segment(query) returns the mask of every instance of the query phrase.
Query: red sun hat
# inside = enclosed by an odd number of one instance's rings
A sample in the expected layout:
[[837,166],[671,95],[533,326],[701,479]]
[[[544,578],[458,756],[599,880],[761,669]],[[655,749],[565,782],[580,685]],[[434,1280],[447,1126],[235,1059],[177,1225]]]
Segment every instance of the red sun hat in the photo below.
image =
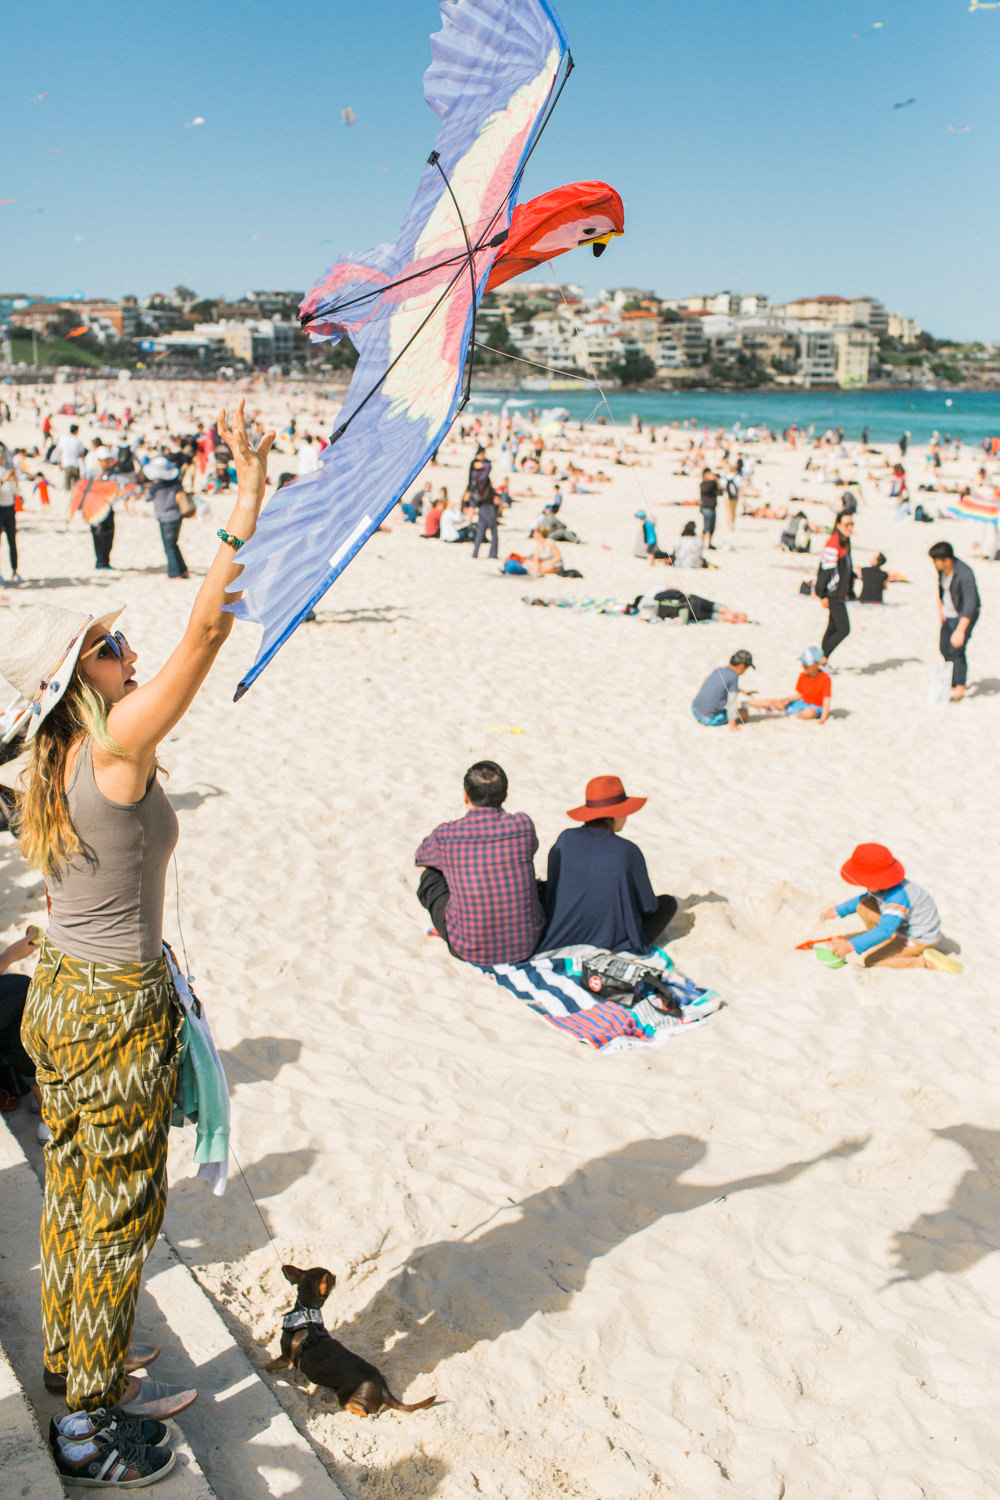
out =
[[841,877],[848,883],[865,887],[870,890],[886,890],[905,880],[905,869],[886,846],[870,843],[857,846],[841,870]]
[[586,822],[604,818],[626,817],[638,811],[646,804],[647,798],[627,797],[621,778],[606,775],[593,778],[587,784],[584,805],[567,811],[567,816],[577,821]]

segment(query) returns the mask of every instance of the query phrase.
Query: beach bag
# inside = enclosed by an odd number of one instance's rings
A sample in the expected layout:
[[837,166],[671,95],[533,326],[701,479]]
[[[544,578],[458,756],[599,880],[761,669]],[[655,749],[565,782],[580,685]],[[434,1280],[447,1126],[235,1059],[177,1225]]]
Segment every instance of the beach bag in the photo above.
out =
[[182,519],[192,518],[196,513],[196,504],[193,495],[181,488],[177,492],[175,496],[175,502]]
[[680,1010],[659,970],[630,958],[618,956],[612,953],[598,953],[583,960],[580,983],[599,1000],[613,1002],[632,1010],[641,1000],[649,1000],[655,1009],[671,1015],[680,1016]]

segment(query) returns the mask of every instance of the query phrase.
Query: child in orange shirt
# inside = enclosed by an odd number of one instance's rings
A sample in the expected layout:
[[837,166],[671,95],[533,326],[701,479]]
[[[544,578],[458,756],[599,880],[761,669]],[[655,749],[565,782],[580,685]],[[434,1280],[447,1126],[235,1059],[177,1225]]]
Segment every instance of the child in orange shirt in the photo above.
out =
[[786,715],[796,716],[803,720],[813,720],[824,724],[829,716],[832,691],[832,683],[829,674],[820,669],[824,658],[821,649],[814,646],[806,649],[799,658],[805,670],[799,675],[796,685],[796,698],[779,700],[777,704]]

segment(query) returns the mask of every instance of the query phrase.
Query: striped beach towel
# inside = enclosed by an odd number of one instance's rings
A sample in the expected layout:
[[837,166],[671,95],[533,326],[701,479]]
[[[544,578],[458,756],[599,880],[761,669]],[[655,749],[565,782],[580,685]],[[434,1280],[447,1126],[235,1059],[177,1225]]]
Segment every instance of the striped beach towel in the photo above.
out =
[[[667,1040],[703,1023],[723,1003],[715,991],[705,989],[672,970],[663,969],[661,974],[682,1012],[681,1018],[665,1015],[644,999],[631,1010],[610,1001],[599,1001],[573,977],[566,967],[579,968],[581,960],[602,951],[592,947],[580,946],[541,954],[523,963],[494,965],[483,969],[495,982],[555,1026],[602,1052],[620,1052],[638,1047],[662,1045]],[[636,961],[660,967],[652,958],[642,958]],[[627,959],[633,955],[616,955]]]

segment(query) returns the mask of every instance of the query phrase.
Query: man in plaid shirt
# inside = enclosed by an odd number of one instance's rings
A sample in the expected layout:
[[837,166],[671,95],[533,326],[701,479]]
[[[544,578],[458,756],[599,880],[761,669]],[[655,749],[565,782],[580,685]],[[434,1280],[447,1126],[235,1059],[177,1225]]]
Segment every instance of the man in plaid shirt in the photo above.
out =
[[414,863],[424,867],[418,887],[418,899],[429,912],[435,927],[457,957],[478,965],[520,962],[532,955],[545,922],[532,861],[539,844],[532,820],[526,813],[509,814],[502,809],[509,788],[505,772],[493,761],[473,764],[464,777],[464,795],[468,810],[461,819],[439,825],[419,846]]

